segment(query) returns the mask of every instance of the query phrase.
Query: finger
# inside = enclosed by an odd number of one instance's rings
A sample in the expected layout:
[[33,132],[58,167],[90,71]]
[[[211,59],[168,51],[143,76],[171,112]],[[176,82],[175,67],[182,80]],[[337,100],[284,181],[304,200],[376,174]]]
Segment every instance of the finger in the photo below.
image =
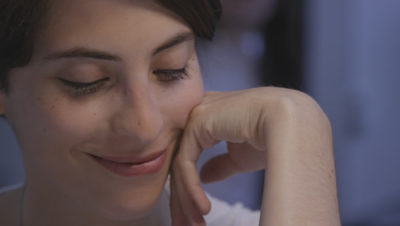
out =
[[236,174],[241,172],[239,166],[232,160],[231,156],[227,153],[225,154],[219,155],[207,161],[203,166],[201,170],[201,181],[205,183],[210,183],[222,180],[230,177]]
[[208,102],[213,101],[220,100],[227,97],[227,96],[231,96],[235,95],[235,92],[228,92],[230,93],[225,92],[209,91],[207,91],[204,96],[204,100],[203,101],[207,103]]
[[189,223],[185,214],[180,203],[179,198],[177,194],[177,189],[174,181],[173,176],[171,176],[171,180],[170,189],[171,193],[170,200],[170,206],[171,214],[172,226],[185,226],[189,225]]
[[199,209],[193,199],[192,196],[185,187],[178,165],[174,170],[174,178],[175,176],[174,183],[174,188],[178,203],[179,207],[182,211],[180,214],[184,213],[184,216],[176,216],[179,218],[176,218],[183,222],[182,217],[186,220],[187,224],[185,225],[192,225],[201,226],[205,225],[205,220],[204,222],[203,214]]
[[216,91],[207,91],[204,93],[204,97],[214,96],[215,95],[220,93],[222,92]]
[[[172,163],[170,173],[171,171],[170,189],[171,187],[171,215],[172,225],[175,226],[200,225],[199,226],[205,225],[205,223],[201,213],[198,210],[192,202],[192,204],[188,203],[185,208],[181,204],[185,202],[187,196],[189,197],[184,188],[181,181],[180,171],[179,169],[177,155],[175,155]],[[179,144],[181,143],[182,137],[181,135],[179,139]],[[179,153],[178,149],[175,153]],[[179,145],[177,147],[179,150]]]
[[240,172],[245,173],[253,172],[259,170],[264,169],[265,167],[265,152],[261,151],[260,151],[252,145],[246,142],[247,143],[237,143],[227,142],[227,146],[230,157],[235,164],[237,165]]
[[194,210],[191,212],[195,213],[199,212],[204,215],[208,213],[210,208],[210,204],[206,195],[200,184],[200,180],[198,174],[197,169],[193,170],[191,166],[187,163],[177,167],[175,171],[176,181],[176,186],[179,197],[182,205],[189,210]]
[[193,133],[185,131],[181,143],[179,152],[176,163],[178,179],[182,181],[180,184],[185,192],[190,196],[185,198],[189,198],[191,202],[193,202],[198,211],[199,211],[204,215],[208,213],[211,207],[210,203],[203,189],[202,189],[200,180],[196,164],[198,158],[202,150]]
[[204,191],[201,186],[198,172],[196,164],[198,158],[202,150],[194,135],[192,130],[187,128],[184,133],[180,144],[179,151],[176,157],[173,167],[174,179],[180,202],[182,208],[188,218],[190,225],[206,225],[203,216],[211,210],[211,205]]

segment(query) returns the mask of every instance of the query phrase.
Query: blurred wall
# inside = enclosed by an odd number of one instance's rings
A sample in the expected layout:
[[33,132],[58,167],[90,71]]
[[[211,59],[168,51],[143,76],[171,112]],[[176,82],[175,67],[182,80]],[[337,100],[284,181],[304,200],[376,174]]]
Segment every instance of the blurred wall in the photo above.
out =
[[[306,43],[307,54],[306,75],[309,75],[307,89],[320,103],[330,118],[334,129],[339,192],[342,216],[344,225],[400,225],[400,176],[397,175],[400,170],[400,96],[399,86],[400,80],[400,0],[308,0],[306,13],[308,25]],[[0,119],[0,186],[21,182],[23,177],[22,165],[16,142],[4,120]]]
[[23,182],[24,175],[22,162],[21,155],[14,136],[8,124],[4,119],[0,118],[0,188],[4,186],[9,185],[17,184]]
[[342,217],[344,225],[400,225],[400,161],[400,91],[399,87],[400,83],[400,0],[310,0],[306,11],[308,28],[306,45],[309,51],[307,57],[308,88],[311,93],[320,103],[332,121],[334,130],[339,193]]

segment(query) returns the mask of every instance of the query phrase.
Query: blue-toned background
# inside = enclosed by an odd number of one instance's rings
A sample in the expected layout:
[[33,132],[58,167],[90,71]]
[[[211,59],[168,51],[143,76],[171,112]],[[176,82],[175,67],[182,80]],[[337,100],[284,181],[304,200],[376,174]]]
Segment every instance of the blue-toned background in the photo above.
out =
[[310,92],[320,103],[327,113],[332,122],[334,130],[340,204],[343,221],[346,225],[400,225],[400,118],[400,0],[311,0],[308,10],[308,36],[307,41],[308,55],[307,70]]
[[[317,99],[330,118],[334,129],[338,185],[341,213],[344,226],[369,225],[400,225],[400,99],[400,0],[309,0],[304,2],[304,40],[303,61],[304,71],[303,76],[305,90]],[[201,44],[205,84],[207,89],[231,90],[250,87],[261,83],[255,78],[249,75],[254,72],[250,67],[261,53],[256,49],[268,48],[268,43],[261,42],[256,32],[248,32],[241,36],[241,41],[237,43],[220,32],[213,44]],[[205,186],[211,193],[228,200],[229,202],[242,201],[249,207],[256,208],[259,202],[262,174],[257,174],[239,176],[221,184]],[[5,121],[0,118],[0,186],[23,182],[23,172],[19,154],[15,139]],[[221,144],[213,151],[209,151],[201,161],[205,161],[206,157],[223,150],[225,145]],[[240,46],[236,51],[232,46]]]

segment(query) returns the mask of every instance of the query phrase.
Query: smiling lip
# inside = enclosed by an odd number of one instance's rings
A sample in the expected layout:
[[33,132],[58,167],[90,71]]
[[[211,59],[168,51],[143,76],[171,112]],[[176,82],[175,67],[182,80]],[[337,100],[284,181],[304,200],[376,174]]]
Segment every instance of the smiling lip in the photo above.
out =
[[167,151],[165,150],[156,154],[150,155],[144,158],[130,157],[101,157],[90,154],[88,155],[91,157],[98,163],[108,170],[118,175],[126,177],[140,176],[142,175],[153,174],[159,171],[163,166],[165,162],[167,155]]

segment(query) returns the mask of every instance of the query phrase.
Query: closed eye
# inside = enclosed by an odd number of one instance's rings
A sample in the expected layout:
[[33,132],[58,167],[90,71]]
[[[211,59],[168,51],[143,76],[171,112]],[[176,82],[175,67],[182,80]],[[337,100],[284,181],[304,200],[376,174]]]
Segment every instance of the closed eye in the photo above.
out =
[[184,79],[189,76],[188,75],[187,71],[187,67],[183,67],[185,68],[177,69],[162,69],[153,71],[153,73],[158,77],[156,78],[160,81],[167,82],[176,80],[180,80]]
[[101,88],[101,87],[105,82],[109,80],[109,78],[103,78],[95,81],[89,82],[84,82],[86,83],[81,82],[77,82],[68,80],[61,78],[58,79],[68,88],[72,89],[73,95],[75,96],[79,96],[96,92],[97,90]]

